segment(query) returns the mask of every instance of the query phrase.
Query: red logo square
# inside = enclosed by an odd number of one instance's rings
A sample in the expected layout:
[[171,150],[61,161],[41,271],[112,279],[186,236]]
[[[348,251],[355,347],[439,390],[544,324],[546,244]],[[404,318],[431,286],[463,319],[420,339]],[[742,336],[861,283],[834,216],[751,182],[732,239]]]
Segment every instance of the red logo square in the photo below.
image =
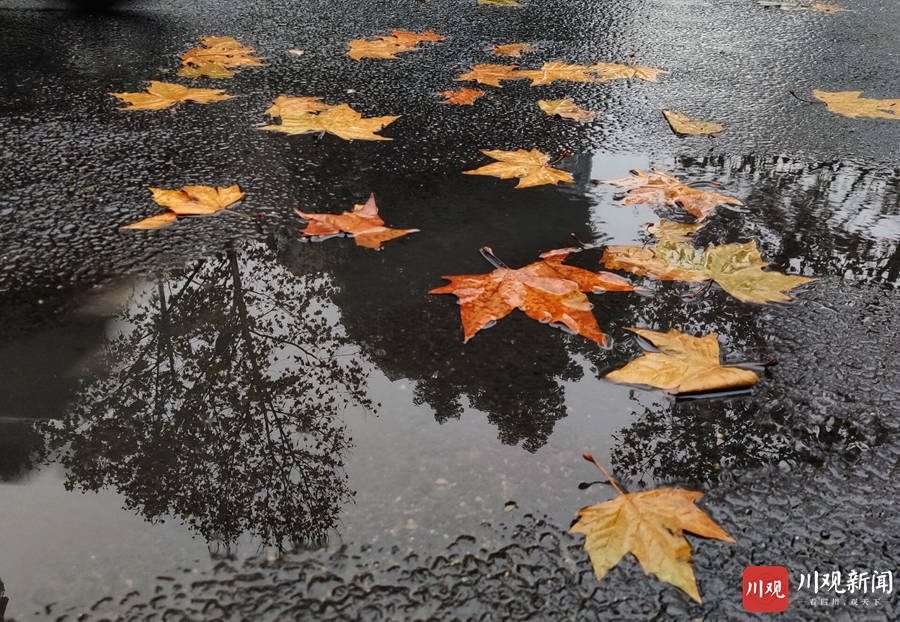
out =
[[745,568],[742,577],[742,600],[745,610],[752,612],[781,612],[787,610],[789,599],[789,579],[788,570],[781,566],[751,566]]

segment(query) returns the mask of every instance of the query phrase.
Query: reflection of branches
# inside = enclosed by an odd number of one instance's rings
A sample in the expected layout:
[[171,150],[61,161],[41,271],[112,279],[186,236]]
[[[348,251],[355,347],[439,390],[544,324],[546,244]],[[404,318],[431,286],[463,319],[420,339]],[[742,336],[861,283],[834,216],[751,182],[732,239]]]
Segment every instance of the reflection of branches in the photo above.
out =
[[36,431],[33,422],[26,420],[8,420],[0,419],[0,481],[13,481],[20,478],[40,463],[46,452],[45,444],[41,435]]
[[138,293],[117,322],[117,334],[106,346],[107,375],[84,387],[66,419],[47,434],[68,471],[67,486],[93,490],[112,485],[126,497],[126,503],[152,520],[176,513],[208,539],[230,542],[247,530],[274,545],[325,537],[343,503],[353,495],[342,472],[344,451],[351,445],[338,415],[351,402],[371,408],[364,386],[365,375],[357,358],[336,358],[347,342],[333,316],[333,289],[322,275],[293,276],[277,266],[262,246],[241,251],[231,250],[214,260],[201,262],[187,275],[168,275]]

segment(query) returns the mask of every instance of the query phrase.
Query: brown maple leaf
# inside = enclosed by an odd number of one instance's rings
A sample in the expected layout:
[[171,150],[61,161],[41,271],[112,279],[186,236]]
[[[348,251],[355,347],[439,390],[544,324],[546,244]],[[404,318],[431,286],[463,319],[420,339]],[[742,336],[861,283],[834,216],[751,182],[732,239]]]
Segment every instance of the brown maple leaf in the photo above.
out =
[[789,301],[790,297],[783,293],[799,285],[816,280],[811,278],[762,270],[769,264],[762,259],[755,242],[740,244],[727,244],[700,249],[687,244],[662,239],[657,247],[607,246],[600,261],[607,269],[620,269],[661,280],[674,280],[692,282],[714,281],[728,293],[743,302],[755,302],[763,304],[773,301]]
[[629,552],[637,558],[646,574],[655,574],[660,579],[681,589],[697,602],[702,602],[692,568],[691,546],[684,536],[685,532],[728,542],[736,541],[694,503],[704,495],[699,492],[669,488],[656,489],[626,494],[589,453],[583,457],[594,463],[604,474],[619,495],[608,501],[578,510],[578,520],[570,532],[585,534],[585,549],[589,554],[596,576],[600,580]]
[[157,188],[149,188],[156,203],[167,208],[165,212],[122,227],[124,229],[155,229],[174,222],[178,216],[201,215],[208,215],[225,209],[243,198],[244,194],[237,185],[215,188],[208,186],[184,186],[181,190],[169,190]]
[[718,204],[743,205],[740,200],[720,194],[697,189],[682,183],[677,178],[653,168],[651,174],[635,169],[632,175],[621,179],[602,181],[602,183],[618,186],[629,189],[623,203],[630,204],[642,204],[674,206],[679,205],[699,220],[703,220]]
[[526,77],[516,72],[518,65],[477,64],[470,67],[470,71],[459,76],[456,81],[468,81],[473,80],[481,84],[499,87],[502,80],[514,80]]
[[753,371],[721,365],[717,335],[712,333],[699,338],[671,329],[666,333],[634,328],[625,328],[654,344],[661,352],[645,352],[642,356],[623,367],[607,374],[605,378],[614,382],[645,385],[668,390],[672,394],[694,393],[716,390],[732,390],[753,386],[759,379]]
[[399,116],[386,116],[365,118],[346,104],[332,106],[316,102],[320,98],[291,98],[282,96],[273,101],[273,106],[268,109],[268,114],[280,116],[281,123],[257,128],[262,130],[275,131],[291,134],[322,133],[328,132],[346,140],[393,140],[374,133],[395,121]]
[[687,115],[682,113],[670,110],[664,109],[662,113],[674,133],[681,135],[691,135],[714,134],[725,130],[723,125],[713,122],[704,122],[694,120]]
[[463,87],[456,91],[443,91],[438,93],[446,99],[441,103],[464,105],[472,105],[474,100],[484,95],[485,92],[478,90]]
[[573,100],[568,99],[550,100],[540,100],[536,103],[548,116],[556,116],[581,122],[590,120],[600,114],[599,112],[585,110],[574,104]]
[[523,78],[527,78],[531,80],[531,86],[549,84],[556,80],[578,82],[597,82],[602,80],[596,76],[588,75],[595,70],[590,66],[571,64],[566,64],[561,62],[553,61],[551,62],[545,62],[540,70],[523,70],[517,72],[516,77]]
[[654,67],[626,65],[615,63],[596,63],[590,66],[590,71],[605,80],[622,79],[631,79],[636,78],[652,82],[657,82],[659,73],[662,71]]
[[421,42],[441,42],[445,38],[430,30],[420,33],[416,33],[394,29],[391,36],[379,36],[372,40],[361,38],[348,42],[349,50],[346,54],[357,61],[365,58],[397,59],[396,53],[416,51],[422,49],[417,45]]
[[464,174],[494,176],[503,179],[520,178],[516,188],[523,188],[547,184],[556,185],[560,182],[575,182],[570,173],[548,166],[549,156],[535,149],[529,151],[519,149],[515,151],[489,150],[480,150],[486,155],[498,161],[473,170],[464,171]]
[[900,119],[900,99],[873,99],[860,97],[862,91],[842,92],[830,92],[814,90],[813,95],[818,99],[825,102],[829,111],[851,118],[856,118],[860,117],[871,118]]
[[524,53],[534,51],[533,47],[527,44],[521,43],[512,43],[510,44],[498,45],[493,48],[492,53],[496,55],[519,57]]
[[692,224],[686,224],[667,221],[661,221],[647,227],[647,231],[659,240],[666,240],[678,242],[687,242],[690,235],[709,224],[705,222],[700,222]]
[[364,205],[355,204],[353,212],[344,211],[341,215],[308,213],[295,210],[298,215],[309,223],[301,232],[305,237],[325,237],[344,233],[352,235],[357,245],[378,250],[383,242],[419,231],[419,229],[396,229],[385,227],[384,222],[379,215],[377,206],[372,193]]
[[262,66],[261,59],[252,56],[254,50],[241,44],[231,37],[201,37],[202,47],[195,47],[181,55],[183,67],[177,75],[188,77],[195,77],[205,76],[213,78],[221,78],[230,77],[235,73],[229,68],[241,66]]
[[499,267],[487,274],[442,276],[451,283],[431,290],[430,294],[455,294],[458,298],[465,342],[487,325],[506,316],[514,309],[518,308],[537,321],[561,325],[604,346],[607,341],[591,310],[591,304],[583,292],[633,291],[633,285],[611,273],[595,273],[562,263],[574,249],[567,249],[543,254],[543,259],[518,269],[511,269],[494,257],[489,247],[482,247],[481,253]]
[[118,109],[123,110],[161,110],[175,105],[184,101],[191,101],[199,103],[208,103],[226,100],[234,97],[225,93],[220,89],[212,89],[190,88],[177,84],[155,81],[150,81],[150,85],[144,93],[138,92],[108,93],[129,104]]

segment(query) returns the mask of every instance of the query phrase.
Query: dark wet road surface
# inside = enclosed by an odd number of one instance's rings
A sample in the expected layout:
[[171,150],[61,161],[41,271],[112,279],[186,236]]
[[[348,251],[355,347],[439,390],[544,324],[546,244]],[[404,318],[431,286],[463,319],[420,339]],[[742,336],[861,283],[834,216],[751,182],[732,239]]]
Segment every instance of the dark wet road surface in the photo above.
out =
[[[795,586],[804,571],[897,570],[898,351],[897,284],[900,277],[900,121],[846,119],[792,98],[787,90],[862,90],[868,97],[900,97],[896,71],[900,6],[890,1],[847,3],[854,11],[833,15],[764,9],[752,2],[531,3],[519,10],[457,2],[288,3],[128,2],[113,14],[74,14],[61,4],[0,0],[0,369],[0,567],[13,619],[102,618],[242,619],[742,619],[740,575],[746,565],[785,565]],[[774,268],[821,278],[796,292],[797,302],[768,308],[739,304],[716,287],[690,300],[690,285],[643,282],[654,295],[594,295],[595,315],[615,342],[609,351],[513,315],[464,345],[453,300],[424,294],[446,275],[489,270],[476,249],[487,244],[510,265],[524,265],[545,250],[569,244],[569,232],[594,243],[647,243],[641,225],[679,212],[621,205],[611,188],[590,183],[653,165],[692,182],[715,182],[746,206],[719,210],[695,240],[698,245],[755,240]],[[703,606],[626,562],[597,584],[579,539],[564,533],[577,508],[608,498],[606,487],[577,488],[594,477],[580,453],[590,450],[632,489],[665,484],[708,491],[701,504],[738,540],[738,545],[693,541]],[[779,359],[749,397],[677,403],[660,393],[611,385],[597,377],[637,354],[623,327],[717,333],[728,360]],[[469,107],[444,106],[436,95],[472,64],[498,61],[489,48],[516,40],[535,46],[522,67],[548,62],[634,61],[669,71],[658,82],[530,85],[507,82]],[[119,112],[109,91],[138,91],[151,79],[176,80],[177,56],[211,33],[234,36],[266,58],[266,67],[242,69],[232,80],[198,82],[239,95],[230,101],[161,112]],[[328,103],[348,102],[367,116],[401,114],[378,143],[259,132],[269,103],[278,94],[323,96]],[[293,210],[336,212],[362,200],[374,191],[388,225],[422,229],[374,254],[343,240],[302,244]],[[248,194],[235,212],[183,221],[159,232],[120,232],[117,227],[157,212],[146,188],[236,184]],[[516,191],[511,181],[459,175],[487,161],[477,150],[521,148],[561,155],[576,184]],[[345,41],[391,31],[435,29],[448,40],[390,62],[344,57]],[[823,607],[794,592],[787,619],[897,619],[898,599]],[[728,127],[714,139],[672,136],[659,111],[669,107]],[[581,126],[542,115],[534,100],[562,97],[604,114]],[[304,542],[277,562],[272,541],[287,533]],[[594,268],[598,255],[584,254],[576,260]]]

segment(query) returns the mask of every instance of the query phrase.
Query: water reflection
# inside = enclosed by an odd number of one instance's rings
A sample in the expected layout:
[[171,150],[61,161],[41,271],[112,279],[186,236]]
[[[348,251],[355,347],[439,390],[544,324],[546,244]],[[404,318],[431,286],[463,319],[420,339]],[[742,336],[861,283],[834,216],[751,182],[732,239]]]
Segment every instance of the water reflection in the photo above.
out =
[[352,444],[340,415],[349,403],[373,408],[365,393],[365,374],[359,361],[351,356],[331,303],[335,289],[321,272],[295,276],[279,265],[266,247],[257,245],[231,250],[181,269],[165,273],[137,289],[128,307],[117,317],[102,355],[107,373],[84,386],[61,424],[47,427],[47,439],[66,469],[66,487],[95,491],[110,485],[125,497],[127,505],[152,520],[178,515],[206,539],[229,544],[246,531],[275,546],[322,540],[341,508],[353,495],[343,471],[343,456]]

